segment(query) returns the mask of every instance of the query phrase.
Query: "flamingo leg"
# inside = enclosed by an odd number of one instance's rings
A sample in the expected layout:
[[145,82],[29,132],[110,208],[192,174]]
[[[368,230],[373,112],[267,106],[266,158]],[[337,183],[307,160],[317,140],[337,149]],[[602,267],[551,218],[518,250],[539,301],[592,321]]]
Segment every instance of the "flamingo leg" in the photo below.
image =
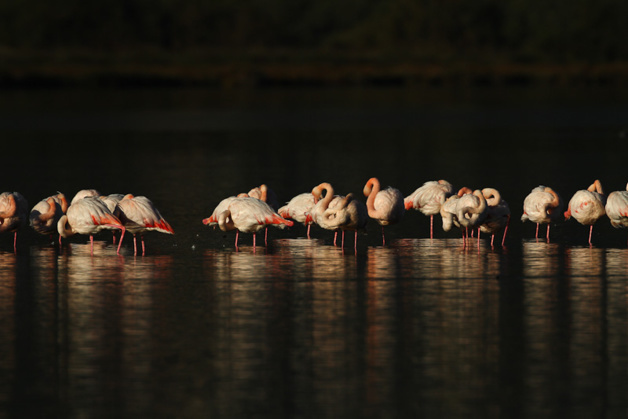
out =
[[93,257],[93,235],[90,235],[90,252]]
[[355,233],[354,242],[354,249],[357,253],[357,243],[358,233],[356,229]]
[[311,224],[308,224],[307,229],[307,238],[310,239],[311,239],[310,234]]
[[267,240],[268,232],[268,227],[266,227],[265,230],[265,246],[268,246]]
[[345,232],[346,231],[342,230],[341,243],[341,248],[344,249],[344,242],[345,236]]
[[112,232],[113,242],[114,246],[116,243],[116,239],[115,232]]
[[141,236],[142,248],[142,256],[146,255],[145,254],[145,245],[143,235]]
[[385,237],[384,228],[382,225],[382,245],[385,246]]
[[137,249],[136,236],[134,233],[133,237],[134,247],[134,255],[137,255]]
[[590,226],[589,239],[589,243],[590,247],[592,244],[592,240],[591,242],[592,235],[593,225]]
[[479,226],[477,230],[478,232],[478,241],[477,239],[478,251],[480,248],[480,230]]
[[256,245],[256,233],[253,233],[253,248],[255,251]]
[[18,251],[17,250],[17,230],[14,234],[14,252]]
[[336,246],[336,242],[338,233],[339,232],[335,231],[334,238],[334,246]]
[[546,235],[546,239],[548,243],[550,240],[550,225],[548,222],[547,226]]
[[494,240],[495,234],[492,234],[491,239],[491,248],[495,247],[494,246]]
[[117,250],[117,254],[121,253],[120,252],[120,250],[123,239],[125,232],[125,228],[122,228],[121,231],[121,235],[118,246]]
[[537,223],[536,229],[536,233],[535,238],[538,239],[539,223]]
[[235,245],[236,252],[238,249],[238,242],[239,234],[239,230],[236,230],[236,234]]
[[433,239],[433,215],[431,215],[430,218],[430,239]]

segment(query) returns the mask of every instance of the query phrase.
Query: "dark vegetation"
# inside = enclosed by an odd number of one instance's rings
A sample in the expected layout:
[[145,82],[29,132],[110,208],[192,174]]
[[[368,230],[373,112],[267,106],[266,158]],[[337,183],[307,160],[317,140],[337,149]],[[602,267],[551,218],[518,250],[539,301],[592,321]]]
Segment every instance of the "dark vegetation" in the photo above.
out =
[[628,2],[612,0],[474,0],[238,0],[110,0],[106,1],[64,0],[8,0],[0,3],[0,81],[3,85],[128,84],[200,84],[239,85],[351,83],[355,84],[462,83],[625,83],[628,78]]

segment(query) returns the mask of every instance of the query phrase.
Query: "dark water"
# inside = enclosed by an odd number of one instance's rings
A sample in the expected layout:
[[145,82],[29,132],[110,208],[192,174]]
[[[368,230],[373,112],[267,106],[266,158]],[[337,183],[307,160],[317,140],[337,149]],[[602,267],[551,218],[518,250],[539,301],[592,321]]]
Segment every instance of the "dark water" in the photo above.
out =
[[[71,238],[60,248],[28,228],[19,234],[16,253],[9,235],[0,236],[0,417],[365,417],[625,417],[628,411],[627,231],[613,229],[605,218],[594,227],[593,246],[587,245],[588,229],[572,220],[552,227],[552,242],[534,239],[534,225],[519,222],[524,196],[539,183],[552,186],[566,199],[599,178],[608,192],[625,188],[628,125],[626,91],[583,87],[558,89],[473,90],[309,89],[245,91],[162,90],[92,91],[6,91],[0,100],[0,130],[3,146],[3,191],[20,191],[32,205],[59,190],[70,196],[82,188],[97,188],[103,193],[132,193],[150,197],[173,227],[176,235],[147,234],[147,256],[134,258],[129,238],[118,257],[109,234],[98,235],[93,257],[86,237]],[[221,199],[266,182],[283,202],[323,181],[330,181],[339,193],[360,192],[371,175],[407,194],[427,180],[445,178],[458,187],[496,187],[509,203],[514,217],[504,247],[486,241],[464,248],[456,233],[444,233],[436,219],[436,239],[429,240],[429,218],[409,211],[401,223],[387,229],[387,245],[382,247],[380,227],[371,222],[353,252],[353,236],[345,250],[333,246],[331,233],[313,228],[313,240],[306,240],[304,226],[269,231],[269,244],[253,249],[251,235],[242,235],[238,253],[231,235],[201,225]]]

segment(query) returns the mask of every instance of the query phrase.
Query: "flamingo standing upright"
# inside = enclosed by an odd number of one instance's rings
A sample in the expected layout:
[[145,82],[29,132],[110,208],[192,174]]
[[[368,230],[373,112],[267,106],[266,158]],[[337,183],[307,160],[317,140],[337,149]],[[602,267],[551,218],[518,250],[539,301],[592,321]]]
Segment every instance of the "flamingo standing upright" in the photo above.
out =
[[294,197],[282,207],[278,209],[278,213],[285,219],[292,219],[307,226],[307,239],[311,238],[310,233],[311,226],[313,221],[308,215],[311,211],[315,204],[315,199],[312,193],[306,192],[307,193],[302,193]]
[[238,240],[240,232],[253,233],[253,247],[255,250],[256,244],[256,233],[267,226],[272,225],[279,228],[291,227],[294,223],[283,218],[278,214],[267,204],[259,199],[248,197],[239,197],[230,201],[227,209],[218,214],[217,221],[219,226],[222,231],[227,231],[236,230],[236,235],[235,246],[238,250]]
[[451,230],[454,225],[461,230],[464,245],[466,246],[466,229],[462,227],[458,219],[458,203],[461,197],[465,195],[470,194],[474,191],[467,187],[462,187],[456,194],[449,196],[441,206],[439,211],[442,219],[443,230],[447,232]]
[[[32,208],[29,217],[31,227],[37,232],[43,235],[51,235],[57,232],[57,224],[62,215],[66,213],[68,206],[67,198],[60,192],[55,195],[50,196],[42,200]],[[59,244],[61,244],[61,236],[59,236]]]
[[355,199],[352,193],[349,193],[338,207],[337,212],[341,213],[338,218],[345,220],[340,227],[342,231],[342,235],[341,248],[344,249],[344,237],[345,231],[354,231],[354,249],[357,253],[357,244],[358,232],[365,229],[369,217],[367,206],[362,202]]
[[402,219],[405,212],[404,198],[399,190],[391,187],[381,190],[379,180],[375,177],[371,177],[364,186],[363,193],[367,198],[366,205],[369,217],[376,220],[382,227],[382,243],[385,245],[384,227],[390,225],[398,223]]
[[91,196],[87,196],[70,205],[67,210],[66,214],[62,215],[58,222],[57,227],[59,233],[64,239],[75,234],[84,234],[90,236],[91,253],[93,254],[93,235],[104,229],[118,229],[122,232],[117,251],[119,255],[120,246],[125,232],[125,228],[119,219],[112,214],[104,203],[99,198]]
[[[98,196],[100,200],[104,202],[113,215],[120,219],[121,212],[118,205],[120,201],[124,198],[124,194],[113,193],[115,194],[104,195]],[[113,244],[117,243],[116,242],[115,230],[112,230]]]
[[[312,194],[315,200],[315,204],[310,212],[306,216],[306,222],[314,222],[322,228],[328,230],[334,231],[334,247],[336,244],[337,238],[337,234],[342,224],[346,223],[346,212],[340,213],[337,211],[347,203],[347,197],[334,194],[334,190],[330,183],[324,182],[316,186],[312,190]],[[325,194],[323,197],[323,190]]]
[[218,215],[227,210],[230,204],[236,197],[234,196],[230,196],[220,201],[210,216],[202,220],[203,224],[207,225],[214,226],[218,225]]
[[0,233],[6,233],[4,232],[14,233],[14,251],[17,251],[17,233],[28,221],[28,201],[18,192],[3,192],[0,196]]
[[616,228],[628,228],[628,183],[625,191],[615,191],[610,193],[607,198],[605,209],[606,213],[610,220],[612,226]]
[[482,192],[487,204],[487,214],[485,219],[480,226],[480,231],[486,233],[491,234],[491,247],[493,247],[495,234],[503,229],[504,231],[501,244],[504,245],[511,214],[508,203],[501,198],[501,194],[494,188],[483,188]]
[[430,216],[430,238],[433,239],[433,219],[435,215],[440,213],[440,208],[447,198],[453,194],[453,186],[445,180],[425,182],[422,186],[418,188],[411,194],[404,199],[405,210],[415,209],[426,215]]
[[579,190],[573,195],[568,205],[568,208],[564,215],[567,221],[572,215],[580,224],[590,226],[589,231],[589,245],[592,245],[592,234],[593,226],[598,219],[605,215],[606,198],[603,193],[601,182],[598,179],[585,190]]
[[457,213],[457,219],[461,228],[464,228],[466,236],[468,237],[468,231],[478,228],[478,247],[480,243],[479,238],[480,240],[479,226],[483,223],[487,216],[488,210],[486,199],[481,190],[476,190],[471,194],[465,194],[458,200],[456,209]]
[[546,233],[546,239],[549,243],[550,229],[550,224],[561,219],[563,207],[563,201],[559,194],[549,187],[543,185],[539,185],[530,192],[524,200],[523,207],[523,214],[521,218],[522,222],[529,220],[537,224],[535,238],[538,239],[539,228],[540,224],[547,224]]
[[155,231],[167,234],[174,234],[174,231],[167,221],[162,216],[156,207],[149,199],[144,196],[134,196],[131,194],[127,194],[119,201],[118,206],[120,213],[120,220],[125,227],[125,229],[133,234],[134,248],[134,255],[137,255],[136,234],[140,234],[142,245],[142,255],[145,255],[144,233],[150,231]]

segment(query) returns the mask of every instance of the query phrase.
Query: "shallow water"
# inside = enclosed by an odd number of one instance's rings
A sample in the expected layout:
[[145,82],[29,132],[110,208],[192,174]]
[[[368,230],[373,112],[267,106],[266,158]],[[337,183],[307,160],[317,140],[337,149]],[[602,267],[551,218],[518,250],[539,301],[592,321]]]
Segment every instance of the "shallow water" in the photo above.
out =
[[[4,190],[19,190],[31,204],[59,190],[70,196],[82,188],[149,196],[174,228],[176,235],[147,234],[147,256],[133,256],[132,242],[127,237],[118,256],[109,233],[98,234],[92,256],[87,237],[72,237],[61,247],[28,229],[19,233],[16,253],[9,235],[0,236],[0,412],[7,416],[126,417],[533,417],[555,415],[570,417],[624,417],[628,408],[627,231],[613,229],[606,218],[595,225],[592,246],[587,245],[588,229],[572,220],[552,226],[550,242],[534,238],[536,226],[519,222],[523,197],[538,184],[552,185],[566,199],[599,177],[608,192],[625,187],[626,119],[628,108],[620,92],[599,90],[503,91],[300,89],[225,92],[180,90],[94,91],[12,91],[2,99],[0,122],[6,157]],[[333,233],[314,228],[309,241],[302,226],[270,231],[268,244],[252,248],[251,234],[242,234],[237,252],[233,236],[201,224],[221,199],[266,182],[283,202],[327,180],[341,193],[360,193],[365,182],[372,175],[408,194],[427,180],[446,178],[456,186],[496,187],[510,204],[513,216],[504,248],[484,238],[463,247],[457,232],[444,233],[435,219],[435,239],[429,239],[429,218],[409,211],[400,224],[387,228],[383,247],[380,227],[371,222],[354,249],[351,235],[344,250],[333,245]]]

